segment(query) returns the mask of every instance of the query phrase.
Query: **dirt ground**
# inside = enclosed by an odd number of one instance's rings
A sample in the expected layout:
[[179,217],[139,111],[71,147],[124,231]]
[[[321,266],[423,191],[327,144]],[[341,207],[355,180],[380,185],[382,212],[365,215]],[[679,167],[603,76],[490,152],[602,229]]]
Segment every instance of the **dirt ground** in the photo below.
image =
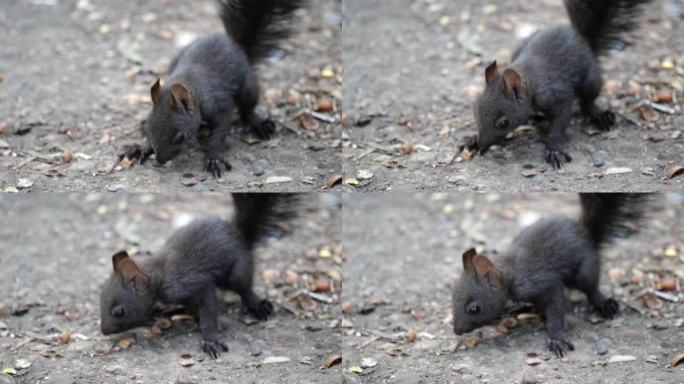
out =
[[[684,309],[681,282],[684,275],[684,195],[663,196],[662,209],[641,225],[641,233],[617,242],[603,252],[602,291],[613,295],[620,303],[622,311],[616,320],[593,323],[594,317],[586,315],[584,295],[570,295],[573,302],[566,315],[566,333],[577,349],[562,359],[554,358],[546,348],[546,333],[539,319],[519,323],[505,334],[492,337],[493,327],[482,329],[483,338],[474,347],[463,350],[456,347],[468,337],[454,335],[449,317],[452,283],[461,272],[461,254],[472,245],[502,250],[522,228],[545,214],[578,215],[577,196],[565,194],[418,194],[392,193],[343,195],[343,243],[347,257],[342,303],[351,302],[352,310],[343,323],[342,349],[345,357],[343,374],[347,383],[521,383],[524,375],[531,383],[602,383],[606,384],[649,383],[684,383],[684,367],[668,368],[669,361],[678,353],[684,352]],[[657,301],[652,306],[662,305],[661,309],[648,309],[637,297],[646,289],[653,289],[655,282],[669,277],[680,280],[677,290],[671,293],[679,302]],[[540,365],[530,366],[525,363],[526,353],[537,352],[542,358]],[[608,362],[624,354],[636,360],[622,362]],[[408,342],[404,338],[412,330],[416,331],[416,341]],[[640,270],[645,275],[640,283],[632,282]],[[600,347],[606,351],[606,355],[596,355]]]
[[[339,196],[334,194],[311,195],[312,203],[320,206],[319,210],[307,210],[289,235],[280,238],[271,236],[256,251],[255,292],[272,300],[276,308],[275,315],[266,322],[249,323],[240,314],[239,296],[226,295],[219,312],[220,336],[230,349],[217,360],[204,359],[199,347],[200,334],[193,322],[173,323],[172,327],[158,335],[145,328],[119,335],[103,336],[99,328],[99,289],[111,271],[111,254],[121,249],[155,252],[177,226],[195,217],[209,215],[231,218],[232,207],[225,196],[188,194],[173,196],[140,194],[124,195],[98,194],[70,194],[0,195],[0,205],[4,223],[0,228],[0,304],[5,314],[0,317],[0,370],[15,369],[14,380],[0,371],[0,383],[233,383],[329,383],[340,377],[341,364],[322,369],[325,358],[340,352],[338,298],[342,265],[339,235]],[[333,291],[321,294],[333,300],[331,304],[316,301],[317,307],[305,312],[293,299],[302,290],[307,290],[314,278],[332,280]],[[182,367],[178,358],[187,352],[199,360],[192,367]],[[261,364],[269,357],[288,357],[288,362]],[[62,345],[58,340],[65,331],[71,333],[70,341]],[[28,360],[30,367],[17,370],[17,360]],[[133,341],[127,348],[122,340]]]
[[[266,190],[271,191],[321,190],[327,177],[340,173],[341,55],[340,44],[341,0],[313,0],[309,8],[298,13],[293,24],[293,37],[283,42],[282,49],[257,68],[263,96],[258,111],[270,115],[277,125],[277,133],[272,140],[259,142],[243,133],[242,124],[236,123],[227,141],[228,149],[225,157],[234,167],[217,181],[203,170],[204,156],[197,142],[166,167],[157,168],[150,163],[128,169],[117,163],[123,145],[142,142],[139,125],[149,112],[149,88],[157,76],[165,77],[168,65],[181,46],[198,36],[223,31],[212,0],[194,1],[166,0],[151,2],[132,0],[109,1],[97,0],[5,0],[0,9],[0,132],[0,189],[7,191],[94,191],[121,190],[149,192]],[[322,100],[332,101],[334,111],[321,113],[325,121],[308,118],[306,128],[299,120]]]
[[[345,72],[343,97],[347,117],[343,133],[344,173],[359,180],[357,189],[363,191],[399,190],[576,191],[648,191],[681,190],[684,179],[661,180],[668,171],[684,162],[684,117],[682,113],[684,61],[684,3],[680,0],[656,0],[645,13],[640,31],[627,36],[624,50],[614,52],[601,60],[605,80],[608,85],[598,102],[609,107],[618,115],[617,125],[609,132],[597,134],[584,125],[579,115],[569,128],[566,148],[574,159],[560,172],[544,163],[544,140],[532,129],[519,131],[503,148],[460,162],[453,160],[463,139],[478,133],[473,120],[472,104],[484,84],[484,67],[495,59],[500,63],[510,62],[510,55],[523,36],[537,29],[568,22],[561,0],[514,1],[440,0],[350,0],[345,2],[345,20],[342,40]],[[668,112],[655,112],[655,122],[644,120],[637,108],[661,90],[674,95],[673,103],[664,105]],[[534,168],[529,178],[520,174],[526,164]],[[411,154],[400,154],[408,143],[412,144]]]

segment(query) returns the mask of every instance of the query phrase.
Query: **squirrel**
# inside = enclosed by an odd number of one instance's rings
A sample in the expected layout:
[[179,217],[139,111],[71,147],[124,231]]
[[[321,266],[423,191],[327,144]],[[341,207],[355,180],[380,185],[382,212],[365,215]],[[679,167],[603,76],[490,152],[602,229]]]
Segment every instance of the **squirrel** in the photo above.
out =
[[548,137],[546,147],[546,161],[556,169],[562,168],[563,160],[569,162],[573,159],[564,151],[565,131],[571,120],[573,101],[577,98],[586,121],[604,131],[609,130],[616,120],[614,113],[609,110],[598,107],[595,102],[602,88],[601,72],[598,59],[622,33],[632,30],[637,26],[636,19],[641,7],[651,0],[563,0],[570,19],[572,27],[563,26],[546,29],[538,32],[524,40],[514,51],[511,64],[501,69],[495,61],[486,67],[484,74],[486,86],[482,95],[477,98],[474,107],[474,114],[479,133],[474,137],[469,137],[461,147],[484,154],[491,145],[501,142],[505,136],[528,121],[543,115],[549,122]]
[[201,349],[214,359],[228,347],[217,338],[217,304],[216,288],[232,290],[241,296],[242,310],[260,320],[266,320],[273,311],[273,305],[266,299],[262,299],[252,290],[253,268],[253,248],[268,232],[281,227],[283,223],[295,218],[302,199],[298,194],[234,193],[233,198],[236,210],[234,220],[230,222],[215,218],[200,218],[175,231],[158,253],[136,262],[125,250],[112,255],[113,272],[102,288],[100,300],[101,320],[101,332],[106,335],[122,332],[132,328],[151,324],[157,315],[161,305],[181,304],[199,316],[199,325],[202,337]]
[[549,336],[548,348],[559,357],[563,357],[569,350],[574,350],[574,345],[564,337],[565,287],[578,289],[587,295],[590,310],[596,310],[603,318],[612,319],[619,313],[619,304],[614,298],[606,298],[599,290],[600,262],[601,247],[620,234],[627,233],[631,224],[643,218],[645,209],[650,198],[650,194],[604,193],[580,194],[582,213],[578,221],[565,217],[555,217],[542,219],[522,230],[504,253],[489,256],[479,253],[473,247],[462,254],[463,271],[453,287],[452,298],[453,330],[458,335],[468,332],[494,319],[504,312],[507,301],[532,303],[539,309],[544,310],[546,328]]
[[294,11],[302,7],[306,0],[218,0],[219,12],[226,34],[214,34],[199,39],[181,50],[171,63],[168,78],[163,86],[158,78],[150,89],[153,106],[147,119],[141,124],[146,143],[144,147],[135,144],[124,147],[124,153],[119,155],[120,160],[125,157],[143,163],[154,153],[157,163],[164,164],[178,155],[187,141],[196,135],[202,123],[206,123],[210,130],[206,155],[206,170],[217,178],[221,177],[221,163],[229,170],[233,169],[229,162],[221,158],[235,107],[247,129],[262,139],[269,139],[275,131],[275,124],[268,119],[263,119],[256,115],[255,108],[259,99],[259,88],[253,65],[266,56],[276,47],[276,42],[289,34],[288,21]]

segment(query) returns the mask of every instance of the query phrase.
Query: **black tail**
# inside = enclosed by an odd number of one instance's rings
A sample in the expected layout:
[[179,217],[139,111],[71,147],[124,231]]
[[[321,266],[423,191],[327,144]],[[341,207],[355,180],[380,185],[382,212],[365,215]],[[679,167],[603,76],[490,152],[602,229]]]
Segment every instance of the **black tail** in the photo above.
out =
[[653,195],[648,193],[580,193],[582,211],[580,222],[588,232],[594,244],[597,248],[614,237],[635,232],[638,228],[638,222],[644,215],[648,208]]
[[637,26],[636,19],[639,15],[641,6],[652,0],[563,0],[574,29],[586,40],[594,53],[599,54],[608,48],[613,40],[618,39],[622,33],[632,30]]
[[304,5],[306,0],[218,0],[220,16],[227,34],[239,45],[243,48],[251,62],[264,58],[277,46],[278,41],[288,36],[290,32],[288,22],[293,12]]
[[271,230],[282,229],[282,224],[297,217],[302,209],[302,195],[294,193],[233,193],[232,195],[236,210],[235,219],[237,227],[243,236],[247,245],[251,248]]

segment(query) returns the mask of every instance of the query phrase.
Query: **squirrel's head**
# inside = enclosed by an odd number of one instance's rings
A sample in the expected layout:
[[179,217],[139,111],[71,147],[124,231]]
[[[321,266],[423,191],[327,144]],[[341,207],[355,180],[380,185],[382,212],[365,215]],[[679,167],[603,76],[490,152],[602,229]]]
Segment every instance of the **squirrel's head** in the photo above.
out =
[[507,295],[502,273],[496,269],[493,263],[487,256],[477,253],[475,249],[471,248],[463,254],[463,272],[453,288],[452,301],[453,326],[454,332],[458,335],[468,332],[494,319],[503,311],[507,301]]
[[522,77],[515,69],[509,68],[500,73],[497,67],[496,60],[485,69],[485,76],[486,86],[483,93],[476,101],[474,110],[476,123],[478,127],[478,146],[481,153],[485,153],[490,146],[502,141],[507,134],[526,122],[530,114],[530,108],[525,99],[524,85]]
[[156,161],[160,164],[164,164],[179,154],[185,142],[195,134],[199,128],[201,121],[201,117],[197,105],[186,86],[182,84],[174,84],[169,87],[162,87],[158,78],[151,88],[151,98],[153,102],[153,108],[145,123],[144,133],[155,154]]
[[112,259],[114,272],[103,286],[100,300],[101,320],[101,332],[106,335],[125,331],[132,328],[149,324],[153,319],[156,304],[154,295],[149,284],[149,279],[124,250],[113,255]]

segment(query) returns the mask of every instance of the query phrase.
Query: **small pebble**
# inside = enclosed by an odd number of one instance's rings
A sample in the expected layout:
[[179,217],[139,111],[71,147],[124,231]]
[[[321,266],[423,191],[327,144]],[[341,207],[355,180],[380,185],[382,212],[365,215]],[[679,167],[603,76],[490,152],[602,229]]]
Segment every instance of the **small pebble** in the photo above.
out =
[[260,356],[263,352],[262,348],[258,342],[252,342],[249,347],[251,357],[252,356]]
[[607,152],[603,150],[599,150],[592,155],[592,164],[593,166],[598,168],[604,165],[605,163],[605,159],[607,156]]
[[266,169],[268,168],[268,162],[264,159],[259,159],[252,164],[253,172],[254,176],[260,176],[264,174]]
[[124,193],[127,189],[127,186],[123,184],[113,184],[115,185],[111,185],[108,187],[108,191],[113,192],[124,191]]
[[119,365],[110,365],[105,368],[106,372],[119,376],[123,376],[127,374],[126,370],[123,366]]
[[608,349],[606,343],[603,341],[599,341],[596,346],[596,353],[601,356],[606,354],[608,353]]
[[455,363],[451,365],[452,370],[453,370],[462,374],[472,374],[472,370],[469,365],[460,363]]

